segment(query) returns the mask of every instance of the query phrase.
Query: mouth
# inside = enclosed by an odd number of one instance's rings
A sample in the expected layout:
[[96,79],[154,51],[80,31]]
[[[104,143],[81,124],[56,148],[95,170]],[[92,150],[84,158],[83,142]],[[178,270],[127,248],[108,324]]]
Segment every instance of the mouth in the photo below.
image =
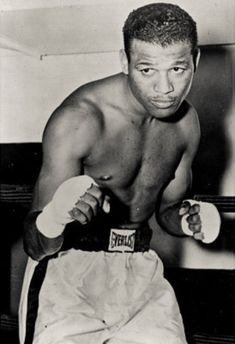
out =
[[175,99],[157,99],[153,98],[150,100],[152,104],[156,107],[160,108],[161,109],[166,109],[172,107],[175,103]]

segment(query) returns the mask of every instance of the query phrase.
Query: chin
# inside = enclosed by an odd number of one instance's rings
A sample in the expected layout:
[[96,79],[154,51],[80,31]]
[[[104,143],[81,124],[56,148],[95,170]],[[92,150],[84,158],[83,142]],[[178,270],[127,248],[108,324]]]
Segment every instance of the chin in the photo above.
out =
[[149,113],[154,117],[157,119],[162,120],[170,120],[176,117],[177,116],[178,118],[178,111],[182,103],[182,102],[175,104],[172,106],[167,107],[161,106],[163,107],[152,106],[149,109]]
[[151,108],[151,110],[149,112],[152,116],[158,119],[166,119],[170,118],[174,116],[178,109],[178,107],[171,107],[169,108]]

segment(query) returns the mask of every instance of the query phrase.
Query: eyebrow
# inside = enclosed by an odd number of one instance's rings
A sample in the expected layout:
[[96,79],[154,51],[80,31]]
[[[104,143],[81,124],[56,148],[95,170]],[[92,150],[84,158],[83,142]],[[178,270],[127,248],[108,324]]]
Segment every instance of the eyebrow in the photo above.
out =
[[[171,65],[183,65],[187,66],[189,65],[189,61],[188,61],[184,59],[180,59],[182,60],[177,60],[172,62]],[[140,62],[139,61],[136,65],[136,67],[143,65],[146,66],[155,66],[155,63],[144,61]]]
[[154,64],[155,63],[147,62],[139,62],[135,65],[137,66],[142,65],[149,66],[153,66]]
[[173,63],[176,64],[188,64],[189,62],[187,60],[183,59],[179,60],[177,60]]

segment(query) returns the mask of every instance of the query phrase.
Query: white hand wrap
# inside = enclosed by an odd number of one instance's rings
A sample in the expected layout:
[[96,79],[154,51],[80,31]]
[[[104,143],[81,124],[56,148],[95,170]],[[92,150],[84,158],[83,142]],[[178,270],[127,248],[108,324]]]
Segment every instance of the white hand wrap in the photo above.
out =
[[[211,203],[204,202],[192,200],[187,200],[184,200],[190,203],[192,207],[192,205],[197,204],[200,206],[200,210],[199,215],[201,219],[201,233],[202,231],[204,237],[201,241],[205,243],[210,243],[214,241],[218,236],[220,231],[221,220],[220,215],[216,207]],[[182,229],[185,234],[189,236],[193,236],[193,232],[189,229],[188,225],[189,225],[186,219],[189,215],[188,213],[183,216],[182,215],[181,225]]]
[[[54,238],[62,234],[65,226],[68,223],[75,220],[70,216],[69,211],[71,211],[80,198],[91,186],[93,184],[97,185],[91,177],[84,175],[71,178],[67,180],[59,186],[54,195],[51,201],[43,210],[39,215],[36,220],[36,225],[39,231],[45,236],[50,238]],[[103,209],[107,212],[109,211],[107,202],[105,201],[103,205]]]

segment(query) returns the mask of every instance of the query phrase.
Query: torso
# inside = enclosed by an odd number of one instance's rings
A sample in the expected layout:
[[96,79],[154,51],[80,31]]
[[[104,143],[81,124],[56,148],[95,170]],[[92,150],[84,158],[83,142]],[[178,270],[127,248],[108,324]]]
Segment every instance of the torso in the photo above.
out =
[[161,122],[153,118],[149,117],[142,123],[135,121],[130,113],[127,113],[126,107],[115,106],[115,103],[120,104],[125,102],[121,99],[115,100],[112,104],[107,102],[105,96],[99,105],[99,111],[102,113],[103,123],[102,135],[97,138],[88,157],[84,161],[84,173],[93,177],[100,186],[104,188],[111,197],[111,213],[123,223],[141,223],[148,220],[156,208],[157,203],[163,189],[174,177],[175,170],[180,162],[184,151],[184,142],[181,136],[181,130],[176,122],[172,123]]
[[90,175],[103,187],[108,189],[124,204],[129,207],[129,212],[128,216],[131,221],[141,221],[147,218],[154,210],[159,194],[164,186],[174,177],[174,172],[182,156],[182,149],[178,138],[173,128],[170,130],[151,123],[146,130],[138,132],[132,128],[127,128],[120,133],[117,140],[113,137],[110,139],[107,138],[95,146],[92,156],[86,161],[85,169],[86,173]]

